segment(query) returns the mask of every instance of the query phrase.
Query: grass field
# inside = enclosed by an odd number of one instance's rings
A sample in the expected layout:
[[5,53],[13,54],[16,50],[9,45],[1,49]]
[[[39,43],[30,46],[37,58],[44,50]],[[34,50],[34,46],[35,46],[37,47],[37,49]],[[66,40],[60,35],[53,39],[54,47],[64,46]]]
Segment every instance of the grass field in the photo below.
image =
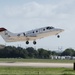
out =
[[75,60],[57,60],[45,59],[23,59],[19,58],[21,59],[14,58],[16,59],[12,58],[5,58],[7,59],[3,58],[0,58],[0,62],[46,62],[50,63],[48,62],[55,63],[71,63],[75,62]]
[[71,70],[73,69],[60,68],[38,68],[24,67],[0,67],[0,75],[75,75],[75,71]]
[[[75,75],[75,71],[71,68],[42,68],[28,67],[10,67],[0,66],[0,75]],[[9,63],[16,62],[44,62],[42,63],[46,62],[50,63],[48,62],[53,63],[51,62],[56,63],[71,63],[75,62],[75,60],[57,60],[43,59],[17,59],[11,58],[13,59],[9,58],[11,59],[5,58],[7,59],[3,58],[5,59],[1,58],[0,57],[0,62],[11,62]]]

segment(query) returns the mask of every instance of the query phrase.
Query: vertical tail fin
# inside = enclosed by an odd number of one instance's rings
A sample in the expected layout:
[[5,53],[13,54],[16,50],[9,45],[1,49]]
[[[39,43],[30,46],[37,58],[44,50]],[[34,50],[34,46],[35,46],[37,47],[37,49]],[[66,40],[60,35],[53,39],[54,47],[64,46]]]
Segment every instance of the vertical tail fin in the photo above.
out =
[[0,28],[0,32],[1,32],[8,30],[4,28]]
[[5,41],[8,42],[9,42],[9,37],[10,37],[14,34],[8,31],[8,30],[4,28],[0,28],[0,34]]

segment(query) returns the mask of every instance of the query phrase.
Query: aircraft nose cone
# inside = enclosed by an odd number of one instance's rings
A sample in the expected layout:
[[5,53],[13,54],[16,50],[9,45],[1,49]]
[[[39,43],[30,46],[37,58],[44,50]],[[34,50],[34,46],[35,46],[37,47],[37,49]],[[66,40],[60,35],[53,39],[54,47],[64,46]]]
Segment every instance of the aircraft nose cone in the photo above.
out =
[[56,29],[57,31],[62,32],[65,30],[63,29]]
[[64,31],[64,29],[56,29],[57,33],[60,33]]

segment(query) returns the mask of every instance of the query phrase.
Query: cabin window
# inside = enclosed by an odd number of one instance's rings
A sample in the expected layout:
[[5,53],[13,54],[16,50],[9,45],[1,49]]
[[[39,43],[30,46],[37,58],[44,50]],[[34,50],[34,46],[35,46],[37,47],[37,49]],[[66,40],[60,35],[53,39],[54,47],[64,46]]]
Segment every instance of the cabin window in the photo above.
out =
[[34,31],[33,32],[34,34]]
[[38,32],[37,30],[36,32]]
[[45,31],[45,29],[42,30]]

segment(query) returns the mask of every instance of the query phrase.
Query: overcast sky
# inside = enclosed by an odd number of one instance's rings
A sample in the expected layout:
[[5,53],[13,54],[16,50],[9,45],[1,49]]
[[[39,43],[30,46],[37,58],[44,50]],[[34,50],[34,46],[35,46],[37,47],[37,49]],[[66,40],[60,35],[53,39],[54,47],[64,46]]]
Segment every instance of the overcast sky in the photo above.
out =
[[52,26],[58,28],[64,29],[65,31],[59,35],[62,36],[58,39],[56,36],[52,36],[44,38],[40,40],[36,40],[38,45],[34,46],[31,41],[30,44],[28,46],[24,43],[26,42],[9,43],[6,43],[0,36],[0,44],[12,45],[16,46],[20,45],[25,48],[28,47],[43,48],[53,50],[58,50],[58,48],[62,48],[62,50],[66,48],[74,48],[75,50],[75,0],[0,0],[0,27],[4,27],[8,29],[10,31],[15,33],[16,32],[22,32],[30,30],[37,28],[43,27],[46,26]]

